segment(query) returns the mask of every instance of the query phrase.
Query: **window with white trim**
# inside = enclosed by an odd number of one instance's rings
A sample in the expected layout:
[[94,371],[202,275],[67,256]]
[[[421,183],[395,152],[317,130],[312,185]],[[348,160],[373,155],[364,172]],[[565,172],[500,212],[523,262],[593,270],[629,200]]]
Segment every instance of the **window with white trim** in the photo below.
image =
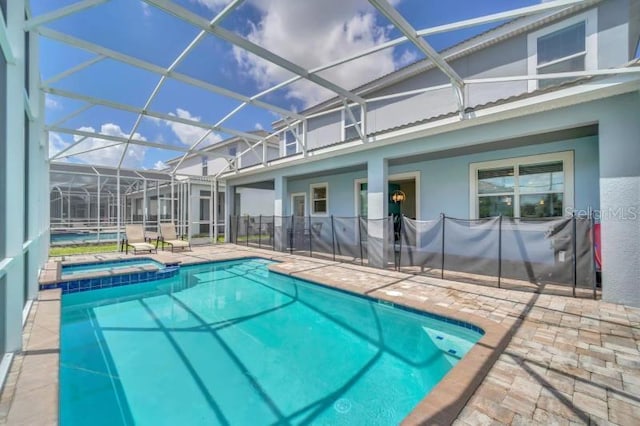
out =
[[328,183],[319,183],[310,185],[311,200],[311,204],[310,206],[312,215],[328,215]]
[[360,137],[358,133],[357,127],[361,128],[362,124],[362,107],[359,105],[352,105],[348,107],[352,113],[356,121],[355,124],[352,120],[346,109],[343,108],[342,113],[342,121],[343,125],[342,132],[342,141]]
[[283,135],[284,155],[285,156],[293,155],[299,152],[299,145],[296,136],[300,136],[299,127],[295,126],[284,131]]
[[[529,34],[528,39],[529,61],[529,74],[548,74],[591,70],[597,68],[597,9],[593,9],[587,12]],[[561,83],[568,78],[552,78],[529,82],[529,89],[533,90]]]
[[472,201],[473,205],[472,217],[479,218],[500,216],[530,218],[561,217],[573,203],[573,152],[556,153],[479,163],[472,163],[470,168],[471,174]]
[[202,156],[201,162],[202,168],[202,176],[207,176],[208,174],[208,157],[206,156]]

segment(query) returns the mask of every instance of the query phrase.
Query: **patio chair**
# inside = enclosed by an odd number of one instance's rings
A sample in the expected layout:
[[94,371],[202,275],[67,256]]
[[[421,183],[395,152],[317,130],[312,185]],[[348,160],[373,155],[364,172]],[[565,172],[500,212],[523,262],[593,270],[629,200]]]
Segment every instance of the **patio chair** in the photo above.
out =
[[183,250],[188,247],[191,251],[191,246],[189,241],[185,241],[178,238],[175,229],[174,223],[167,223],[163,224],[160,224],[160,236],[159,240],[162,244],[163,251],[165,243],[171,247],[171,251],[173,252],[175,248],[179,247],[183,249]]
[[149,251],[149,253],[156,251],[157,253],[157,244],[155,246],[146,242],[145,238],[144,229],[142,225],[136,224],[127,224],[125,228],[126,239],[124,240],[125,250],[128,255],[129,246],[133,248],[135,255],[139,251]]

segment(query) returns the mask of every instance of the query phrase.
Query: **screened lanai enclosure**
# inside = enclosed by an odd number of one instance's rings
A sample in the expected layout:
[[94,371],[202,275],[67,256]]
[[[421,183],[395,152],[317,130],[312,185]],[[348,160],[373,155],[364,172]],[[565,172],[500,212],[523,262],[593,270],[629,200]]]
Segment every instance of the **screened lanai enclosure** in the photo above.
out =
[[[213,181],[205,177],[193,177],[169,174],[156,171],[131,170],[76,164],[64,164],[52,163],[50,174],[50,205],[51,245],[74,245],[121,241],[124,236],[124,224],[142,224],[148,238],[156,237],[161,223],[174,223],[178,234],[183,238],[205,243],[211,242],[223,230],[224,224],[222,220],[215,226],[218,215],[214,213],[214,201],[211,196],[214,186]],[[224,200],[218,197],[219,205]],[[223,206],[217,206],[218,211]]]

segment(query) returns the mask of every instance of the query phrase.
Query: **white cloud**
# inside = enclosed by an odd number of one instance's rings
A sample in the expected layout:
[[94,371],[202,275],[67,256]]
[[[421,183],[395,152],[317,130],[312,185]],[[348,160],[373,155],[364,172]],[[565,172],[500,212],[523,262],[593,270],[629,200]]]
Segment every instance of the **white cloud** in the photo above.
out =
[[[119,144],[115,141],[101,139],[98,137],[89,137],[65,153],[66,154],[80,153],[72,158],[88,164],[102,165],[106,166],[117,167],[123,152],[124,144]],[[145,155],[147,149],[143,146],[130,144],[122,164],[126,168],[141,168]],[[106,123],[101,126],[99,133],[107,135],[127,138],[129,135],[121,130],[119,125],[112,123]],[[133,133],[133,139],[146,141],[145,137],[138,133]],[[81,127],[77,130],[89,132],[95,132],[94,127]],[[75,135],[73,139],[75,143],[84,137]],[[109,146],[85,153],[80,152],[101,147],[102,146]]]
[[[199,140],[207,131],[206,129],[182,123],[170,121],[165,121],[166,124],[178,138],[182,144],[190,146]],[[201,122],[201,117],[192,115],[188,110],[177,108],[175,113],[171,112],[170,115],[185,119]],[[211,132],[199,146],[204,146],[218,142],[222,140],[221,136],[215,132]]]
[[151,7],[146,2],[142,1],[140,1],[141,6],[143,13],[143,14],[145,17],[149,17],[151,14]]
[[49,155],[52,156],[56,154],[64,149],[70,145],[65,140],[58,134],[50,131],[49,136]]
[[[293,62],[310,69],[359,52],[387,41],[390,29],[377,24],[373,8],[361,0],[290,1],[286,0],[275,0],[267,2],[255,0],[251,3],[261,11],[261,17],[259,22],[251,24],[251,28],[246,37],[253,42],[280,55]],[[392,48],[382,51],[321,73],[323,77],[346,88],[350,89],[394,70],[398,64],[394,63]],[[262,89],[289,78],[290,73],[239,48],[234,47],[234,57],[241,70],[255,81]],[[301,100],[307,107],[333,95],[321,87],[305,80],[291,85],[287,89],[287,96]]]
[[58,101],[52,98],[47,96],[45,99],[45,106],[47,109],[54,110],[58,110],[62,108],[62,104]]
[[229,0],[191,0],[192,3],[196,3],[204,6],[207,7],[212,10],[217,10],[228,3],[229,3]]
[[261,123],[257,122],[256,122],[254,127],[255,127],[256,130],[263,130],[264,128]]
[[414,62],[418,59],[418,54],[414,51],[409,50],[405,50],[401,55],[397,62],[398,67],[403,67],[410,64]]
[[158,160],[155,164],[154,162],[153,169],[156,170],[163,170],[168,168],[169,167],[167,164],[160,160]]

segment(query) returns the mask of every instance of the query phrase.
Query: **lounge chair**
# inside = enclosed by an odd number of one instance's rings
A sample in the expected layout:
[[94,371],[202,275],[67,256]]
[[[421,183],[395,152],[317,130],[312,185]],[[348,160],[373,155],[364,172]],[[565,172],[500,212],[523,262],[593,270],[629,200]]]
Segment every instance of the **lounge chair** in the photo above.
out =
[[175,230],[175,226],[171,223],[166,223],[164,224],[160,224],[160,240],[162,243],[162,248],[164,251],[164,245],[167,244],[171,247],[171,251],[173,252],[175,248],[181,247],[183,250],[188,247],[190,251],[191,249],[190,242],[182,240],[178,238]]
[[126,253],[128,253],[129,247],[132,247],[136,255],[138,251],[147,251],[151,252],[156,251],[157,253],[157,244],[155,246],[147,242],[146,243],[143,226],[141,225],[130,224],[125,226],[126,238],[124,242]]

